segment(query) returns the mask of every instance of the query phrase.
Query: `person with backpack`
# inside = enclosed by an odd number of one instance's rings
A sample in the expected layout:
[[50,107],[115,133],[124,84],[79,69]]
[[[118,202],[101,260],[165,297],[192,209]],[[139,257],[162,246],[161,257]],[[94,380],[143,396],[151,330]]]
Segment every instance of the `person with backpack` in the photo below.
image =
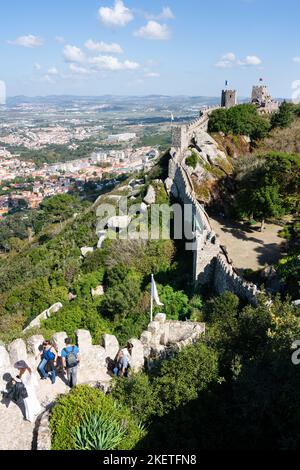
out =
[[39,372],[42,380],[46,380],[50,376],[52,384],[54,384],[56,379],[57,352],[49,340],[45,340],[43,344],[43,351],[41,355],[41,361],[38,367]]
[[38,382],[36,376],[28,365],[24,360],[21,360],[16,363],[14,367],[20,372],[18,377],[21,381],[25,388],[25,394],[24,389],[21,391],[21,395],[24,401],[25,409],[25,419],[33,423],[35,422],[37,416],[41,413],[42,409],[41,405],[37,397],[36,390],[38,386]]
[[72,344],[71,338],[65,338],[65,348],[61,352],[62,363],[63,367],[66,372],[69,385],[72,388],[76,387],[77,381],[77,373],[78,367],[80,363],[80,357],[79,350],[78,346]]

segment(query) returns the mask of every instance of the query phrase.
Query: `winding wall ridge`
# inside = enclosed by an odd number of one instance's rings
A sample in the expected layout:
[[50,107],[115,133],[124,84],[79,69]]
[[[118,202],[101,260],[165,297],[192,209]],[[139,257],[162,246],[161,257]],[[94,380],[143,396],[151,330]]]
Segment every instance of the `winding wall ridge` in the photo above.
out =
[[194,254],[193,267],[193,280],[195,284],[205,285],[209,283],[213,285],[216,292],[220,294],[226,291],[231,291],[243,299],[255,305],[257,301],[257,297],[258,289],[256,285],[247,282],[240,276],[236,272],[224,254],[221,249],[215,233],[212,230],[209,218],[204,208],[197,200],[194,190],[193,183],[188,169],[184,162],[184,152],[190,144],[196,130],[202,130],[207,125],[209,118],[209,113],[218,108],[212,107],[206,111],[202,117],[186,125],[178,126],[175,134],[173,133],[171,156],[169,164],[169,179],[170,191],[181,200],[183,204],[191,204],[193,216],[193,233],[194,237],[193,250]]

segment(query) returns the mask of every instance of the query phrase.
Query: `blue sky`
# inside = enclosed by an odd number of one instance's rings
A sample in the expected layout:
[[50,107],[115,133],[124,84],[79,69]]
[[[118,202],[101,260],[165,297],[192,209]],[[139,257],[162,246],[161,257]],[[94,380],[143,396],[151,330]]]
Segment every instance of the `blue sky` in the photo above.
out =
[[208,0],[11,0],[0,4],[0,54],[1,60],[0,79],[6,82],[8,95],[31,95],[66,94],[89,95],[116,94],[124,95],[165,94],[176,95],[180,94],[218,96],[226,78],[232,87],[237,88],[240,96],[249,96],[252,85],[263,77],[276,97],[291,97],[293,81],[300,80],[300,5],[298,0]]

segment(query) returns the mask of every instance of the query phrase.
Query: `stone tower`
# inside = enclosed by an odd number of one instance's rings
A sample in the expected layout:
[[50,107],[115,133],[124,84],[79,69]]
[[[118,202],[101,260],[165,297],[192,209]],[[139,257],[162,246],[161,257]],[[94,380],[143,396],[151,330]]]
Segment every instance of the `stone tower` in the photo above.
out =
[[269,93],[268,89],[266,85],[259,85],[257,86],[253,86],[252,91],[251,102],[256,104],[260,106],[266,105],[267,103],[271,101],[271,97]]
[[235,106],[237,103],[237,94],[236,90],[231,90],[225,89],[227,90],[222,90],[221,105],[221,107],[229,108]]

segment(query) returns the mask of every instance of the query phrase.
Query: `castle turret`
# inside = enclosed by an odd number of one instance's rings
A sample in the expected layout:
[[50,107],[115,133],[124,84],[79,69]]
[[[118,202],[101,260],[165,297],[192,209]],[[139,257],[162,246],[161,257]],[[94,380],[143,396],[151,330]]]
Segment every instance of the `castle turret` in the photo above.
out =
[[251,102],[256,105],[259,113],[263,114],[267,114],[278,111],[279,105],[279,103],[273,100],[270,94],[267,86],[262,84],[260,85],[255,85],[252,89]]
[[227,90],[222,90],[221,103],[221,107],[229,108],[235,106],[237,103],[237,94],[236,90],[231,90],[225,89]]
[[269,93],[268,89],[266,85],[259,85],[257,86],[253,86],[251,100],[252,102],[261,106],[265,106],[266,104],[267,103],[271,101],[271,97]]

